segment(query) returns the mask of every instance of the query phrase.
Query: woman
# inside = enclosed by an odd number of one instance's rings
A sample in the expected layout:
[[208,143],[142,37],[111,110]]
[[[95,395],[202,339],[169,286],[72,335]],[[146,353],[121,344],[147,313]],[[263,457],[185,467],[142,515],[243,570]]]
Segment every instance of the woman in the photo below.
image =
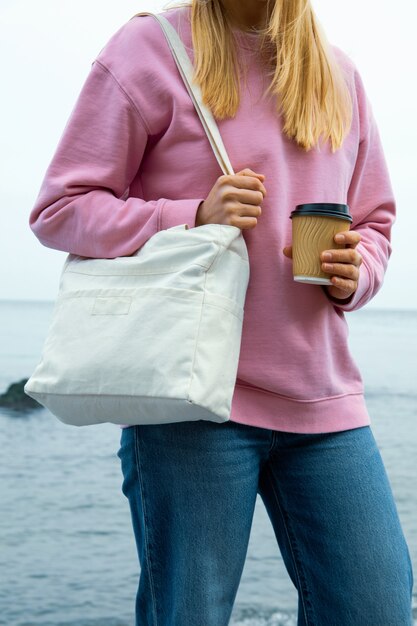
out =
[[[395,219],[395,201],[376,123],[358,69],[344,52],[326,41],[308,0],[195,0],[165,12],[187,48],[205,100],[214,113],[236,175],[223,177],[158,22],[151,16],[135,16],[117,31],[96,57],[49,167],[30,217],[30,228],[44,245],[83,256],[112,258],[132,254],[158,231],[184,222],[195,228],[208,223],[234,224],[242,229],[250,256],[250,279],[246,299],[240,358],[230,421],[223,423],[200,421],[123,427],[118,454],[123,472],[123,492],[128,499],[141,569],[136,605],[137,626],[222,626],[228,624],[243,569],[257,494],[265,503],[286,567],[299,596],[298,624],[313,626],[411,626],[412,568],[391,488],[370,424],[361,375],[348,349],[345,313],[364,307],[380,289],[391,251],[391,229]],[[322,261],[332,286],[298,284],[292,277],[290,212],[301,202],[347,202],[354,220],[340,250],[336,245]]]

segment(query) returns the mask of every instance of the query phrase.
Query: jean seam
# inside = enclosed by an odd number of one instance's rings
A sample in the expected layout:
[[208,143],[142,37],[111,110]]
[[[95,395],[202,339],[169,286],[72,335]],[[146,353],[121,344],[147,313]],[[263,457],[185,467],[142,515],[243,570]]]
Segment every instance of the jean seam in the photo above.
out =
[[[273,480],[271,480],[271,488],[280,513],[290,549],[293,563],[299,585],[300,594],[306,626],[314,626],[313,622],[310,621],[307,612],[304,594],[306,590],[303,586],[302,582],[306,585],[306,581],[305,576],[301,577],[294,549],[298,551],[294,534],[290,534],[289,529],[289,524],[287,525],[276,489]],[[276,478],[271,468],[268,469],[276,480]],[[294,542],[294,547],[293,546],[293,540]],[[310,602],[310,607],[312,608]],[[302,566],[300,566],[301,570]]]
[[138,428],[134,428],[135,442],[135,453],[136,469],[138,477],[138,482],[142,501],[144,521],[144,537],[145,557],[148,569],[153,612],[155,626],[158,626],[154,585],[152,573],[151,560],[149,548],[148,525],[147,523],[146,506],[144,494],[144,489],[141,470],[140,459],[138,452],[139,442]]

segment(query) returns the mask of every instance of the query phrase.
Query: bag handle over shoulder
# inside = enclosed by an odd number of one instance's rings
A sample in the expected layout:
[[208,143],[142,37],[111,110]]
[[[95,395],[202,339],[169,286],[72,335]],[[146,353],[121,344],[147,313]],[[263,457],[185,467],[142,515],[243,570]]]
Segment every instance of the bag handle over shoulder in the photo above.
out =
[[174,27],[171,24],[163,15],[150,12],[141,12],[132,17],[147,15],[151,15],[159,22],[169,45],[182,78],[196,109],[213,150],[220,167],[224,174],[229,174],[233,175],[234,171],[221,137],[220,133],[215,120],[210,110],[203,102],[201,90],[198,84],[193,83],[193,66],[183,43]]

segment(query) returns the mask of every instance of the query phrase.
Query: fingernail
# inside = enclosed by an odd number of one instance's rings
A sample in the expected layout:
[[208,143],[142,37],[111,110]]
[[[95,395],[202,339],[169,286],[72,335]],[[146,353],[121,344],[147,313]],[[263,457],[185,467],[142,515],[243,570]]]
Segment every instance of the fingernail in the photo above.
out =
[[332,253],[326,252],[322,254],[322,259],[326,261],[331,260],[332,255],[330,254]]
[[335,241],[339,242],[343,242],[345,239],[344,235],[340,234],[337,234],[335,237]]

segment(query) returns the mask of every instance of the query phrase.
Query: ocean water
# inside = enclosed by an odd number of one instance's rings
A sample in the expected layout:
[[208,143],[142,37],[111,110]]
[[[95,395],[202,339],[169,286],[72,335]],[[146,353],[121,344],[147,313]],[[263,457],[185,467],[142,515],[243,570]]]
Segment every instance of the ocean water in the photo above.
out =
[[[121,491],[122,477],[117,453],[121,432],[117,425],[105,424],[87,428],[70,427],[62,423],[44,409],[22,414],[0,409],[0,546],[0,623],[9,626],[134,626],[134,604],[139,568],[127,500]],[[349,326],[349,346],[362,372],[373,430],[389,476],[414,566],[417,573],[417,325],[417,311],[379,311],[366,308],[346,315]],[[296,626],[297,593],[286,571],[266,512],[258,495],[247,557],[231,621],[231,626]],[[0,307],[0,394],[11,383],[30,376],[38,361],[51,316],[53,303],[18,302],[2,301]],[[417,588],[414,592],[414,620],[417,625]]]

